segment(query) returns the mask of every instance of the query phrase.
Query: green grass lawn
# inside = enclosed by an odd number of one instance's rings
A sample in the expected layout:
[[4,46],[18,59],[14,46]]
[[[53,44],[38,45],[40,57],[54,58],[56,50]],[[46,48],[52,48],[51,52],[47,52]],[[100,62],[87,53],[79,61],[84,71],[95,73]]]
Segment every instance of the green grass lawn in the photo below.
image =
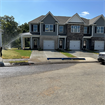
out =
[[11,49],[3,50],[2,53],[2,58],[5,59],[15,59],[26,58],[30,58],[31,52],[33,51],[29,50],[18,50],[17,48],[13,48]]
[[[96,54],[100,54],[96,52],[91,50],[85,50],[88,52]],[[97,50],[96,49],[96,51],[97,51]]]
[[75,56],[74,56],[71,54],[60,50],[56,50],[68,57],[77,57]]
[[68,57],[76,57],[71,54],[66,52],[60,52],[63,54]]

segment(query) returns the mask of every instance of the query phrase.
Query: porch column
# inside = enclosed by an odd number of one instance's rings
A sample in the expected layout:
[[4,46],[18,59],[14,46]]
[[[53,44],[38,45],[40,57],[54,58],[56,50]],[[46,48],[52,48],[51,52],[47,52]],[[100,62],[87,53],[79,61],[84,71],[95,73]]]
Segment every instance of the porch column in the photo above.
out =
[[58,50],[59,48],[59,36],[58,38]]
[[21,49],[23,49],[23,37],[21,35]]
[[25,38],[23,36],[23,50],[25,47]]
[[92,24],[92,38],[93,36],[94,30],[94,26]]
[[66,39],[65,37],[65,42],[64,49],[66,49]]
[[30,37],[30,46],[32,50],[32,37]]

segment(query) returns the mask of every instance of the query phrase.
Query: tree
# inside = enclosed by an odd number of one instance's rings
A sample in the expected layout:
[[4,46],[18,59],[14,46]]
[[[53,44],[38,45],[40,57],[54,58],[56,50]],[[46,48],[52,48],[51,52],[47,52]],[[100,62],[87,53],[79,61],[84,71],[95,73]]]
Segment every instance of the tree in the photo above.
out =
[[2,41],[4,41],[1,43],[6,44],[7,43],[12,39],[17,36],[20,32],[20,30],[18,28],[18,23],[15,21],[13,16],[10,16],[10,17],[6,15],[2,17],[1,16],[0,22],[1,20],[1,29],[3,29]]
[[21,25],[20,24],[19,28],[21,32],[22,33],[29,32],[29,25],[26,23],[25,23]]

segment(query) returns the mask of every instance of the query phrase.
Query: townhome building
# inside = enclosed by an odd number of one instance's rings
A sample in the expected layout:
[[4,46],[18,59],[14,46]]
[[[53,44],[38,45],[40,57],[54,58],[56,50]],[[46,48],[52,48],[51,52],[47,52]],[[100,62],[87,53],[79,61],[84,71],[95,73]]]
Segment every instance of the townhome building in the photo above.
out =
[[27,33],[23,33],[21,36],[21,47],[22,49],[25,48],[25,38],[29,38],[30,40],[30,48],[33,49],[38,49],[40,48],[46,50],[44,49],[49,49],[49,50],[61,48],[62,49],[78,50],[82,50],[85,45],[86,49],[93,50],[105,50],[105,17],[102,15],[100,15],[96,17],[91,19],[87,19],[79,16],[77,13],[70,17],[66,16],[55,16],[50,12],[49,11],[46,15],[42,15],[39,17],[29,22],[28,21],[29,27],[29,32]]

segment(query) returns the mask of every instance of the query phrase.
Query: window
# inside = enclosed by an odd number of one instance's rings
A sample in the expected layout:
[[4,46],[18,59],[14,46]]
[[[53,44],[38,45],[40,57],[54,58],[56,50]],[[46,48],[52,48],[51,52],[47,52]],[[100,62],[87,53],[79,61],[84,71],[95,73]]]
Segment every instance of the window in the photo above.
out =
[[63,33],[63,26],[59,26],[59,33]]
[[87,34],[87,27],[84,27],[84,34]]
[[38,32],[38,29],[37,25],[33,25],[33,32]]
[[46,24],[45,27],[45,32],[53,32],[53,25],[49,24]]
[[104,33],[104,27],[102,26],[97,26],[97,33]]
[[72,25],[71,28],[71,33],[80,33],[80,26],[78,26]]

